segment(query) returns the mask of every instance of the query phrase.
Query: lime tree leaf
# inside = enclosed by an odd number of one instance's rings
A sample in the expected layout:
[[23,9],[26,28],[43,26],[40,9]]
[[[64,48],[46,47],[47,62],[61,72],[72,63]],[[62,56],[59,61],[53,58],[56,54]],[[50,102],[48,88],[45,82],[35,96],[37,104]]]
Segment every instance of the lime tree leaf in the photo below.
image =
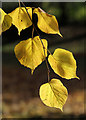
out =
[[54,53],[52,54],[54,55],[49,55],[48,60],[50,64],[50,65],[56,74],[57,74],[63,78],[69,79],[74,78],[78,78],[79,79],[76,75],[76,70],[77,66],[76,65],[76,61],[73,56],[72,52],[68,51],[67,50],[58,48],[59,49],[56,49]]
[[62,36],[59,31],[59,28],[58,23],[55,16],[48,14],[42,10],[42,9],[38,7],[39,8],[35,8],[33,12],[34,13],[36,13],[38,17],[38,23],[37,24],[40,30],[48,34],[59,34],[62,38]]
[[53,107],[61,109],[62,112],[64,110],[62,109],[64,104],[65,104],[66,100],[67,100],[68,94],[66,87],[64,87],[64,86],[61,82],[60,80],[56,79],[52,79],[51,81],[45,84],[43,84],[40,88],[40,92],[39,90],[40,97],[43,103],[48,106],[51,107]]
[[[47,40],[43,39],[40,40],[39,36],[37,36],[33,38],[30,38],[27,40],[22,41],[18,44],[16,45],[14,50],[15,52],[15,54],[20,63],[25,66],[30,68],[32,71],[33,74],[34,69],[44,61],[46,56],[47,56]],[[44,51],[43,46],[44,44],[44,47],[46,48]],[[43,43],[43,45],[41,44]],[[41,42],[42,40],[42,43]]]
[[[23,7],[19,7],[17,8],[13,11],[10,13],[8,14],[12,17],[13,21],[12,20],[13,25],[15,25],[16,26],[18,30],[18,34],[20,35],[20,32],[25,29],[31,26],[32,24],[32,23],[27,13],[25,8]],[[32,20],[32,8],[30,7],[26,7],[31,18]]]
[[0,8],[0,36],[1,34],[1,33],[7,30],[11,27],[12,23],[12,18],[8,15]]

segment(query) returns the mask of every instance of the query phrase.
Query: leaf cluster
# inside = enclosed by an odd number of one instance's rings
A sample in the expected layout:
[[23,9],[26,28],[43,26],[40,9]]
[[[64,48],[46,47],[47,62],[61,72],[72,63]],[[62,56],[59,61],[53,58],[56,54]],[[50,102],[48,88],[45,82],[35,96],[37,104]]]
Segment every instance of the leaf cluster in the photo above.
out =
[[[37,26],[41,31],[46,33],[49,34],[59,34],[62,38],[62,36],[59,31],[58,21],[54,15],[47,14],[45,11],[38,7],[39,8],[26,7],[23,3],[24,7],[19,6],[19,7],[12,11],[11,13],[7,14],[0,8],[0,34],[10,28],[12,24],[18,29],[18,33],[20,36],[20,32],[25,29],[31,26],[32,24],[33,28],[32,33],[32,38],[28,38],[27,40],[24,40],[17,44],[14,49],[15,54],[20,63],[25,66],[31,69],[31,73],[33,74],[34,70],[44,61],[46,61],[46,63],[48,71],[48,83],[43,84],[40,88],[40,92],[39,92],[41,100],[44,101],[42,102],[48,106],[58,108],[62,110],[63,106],[67,100],[68,94],[66,87],[64,86],[60,80],[56,79],[55,78],[50,80],[49,74],[49,67],[47,61],[48,61],[53,71],[61,77],[67,79],[76,78],[80,79],[76,76],[76,68],[77,68],[76,64],[76,60],[75,60],[73,55],[72,52],[69,51],[64,49],[58,48],[57,48],[52,55],[48,48],[48,41],[45,39],[41,39],[41,38],[33,22],[32,16],[33,14],[37,14],[38,18]],[[33,38],[34,30],[36,31],[38,35],[34,37]],[[49,57],[48,55],[49,52]]]

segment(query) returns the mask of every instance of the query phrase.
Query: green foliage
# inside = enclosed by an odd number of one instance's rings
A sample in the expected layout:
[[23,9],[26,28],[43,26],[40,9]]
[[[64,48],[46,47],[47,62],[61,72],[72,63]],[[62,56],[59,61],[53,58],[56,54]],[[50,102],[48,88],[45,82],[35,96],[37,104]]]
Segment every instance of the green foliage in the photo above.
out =
[[[70,2],[64,2],[66,3],[58,2],[45,2],[47,3],[43,2],[42,5],[43,8],[48,12],[52,14],[53,14],[59,18],[60,21],[62,19],[63,21],[62,17],[66,17],[66,23],[71,22],[76,22],[76,21],[80,23],[81,23],[82,20],[86,20],[85,14],[86,12],[85,13],[86,9],[85,4],[82,2],[75,2],[77,3],[73,2],[72,3]],[[61,16],[64,14],[66,16]],[[65,19],[64,20],[65,22]]]
[[[85,19],[85,12],[86,8],[85,8],[84,4],[80,3],[77,3],[73,4],[73,2],[71,6],[69,3],[66,5],[66,11],[68,11],[69,21],[73,21],[73,20],[77,21],[81,21],[81,20]],[[72,12],[71,10],[72,8]]]
[[[45,2],[47,3],[43,2],[42,5],[43,9],[44,9],[48,12],[55,15],[56,17],[57,15],[59,19],[62,13],[62,11],[60,7],[59,8],[59,3],[57,2]],[[58,9],[57,10],[57,8],[58,8]]]

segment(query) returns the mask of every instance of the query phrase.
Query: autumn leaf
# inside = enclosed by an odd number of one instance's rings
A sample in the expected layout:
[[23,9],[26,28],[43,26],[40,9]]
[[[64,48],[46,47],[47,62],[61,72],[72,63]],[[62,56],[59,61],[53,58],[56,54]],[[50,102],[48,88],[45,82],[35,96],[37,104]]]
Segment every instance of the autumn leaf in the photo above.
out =
[[[15,52],[15,54],[20,63],[25,66],[30,68],[33,74],[34,69],[44,61],[46,56],[47,56],[47,41],[44,39],[41,39],[40,41],[40,39],[39,36],[37,36],[33,38],[29,38],[28,40],[21,41],[20,43],[16,45],[14,50]],[[44,47],[46,48],[44,51],[43,46],[44,44]],[[43,41],[42,42],[41,44],[41,41],[41,40]],[[43,44],[42,46],[42,43],[44,43]]]
[[76,65],[76,61],[73,56],[72,52],[68,51],[67,50],[58,48],[59,49],[56,49],[54,53],[52,54],[54,55],[49,55],[48,60],[51,66],[55,73],[62,77],[63,78],[69,79],[74,78],[78,78],[79,79],[76,75],[76,70],[77,66]]
[[34,13],[36,13],[38,17],[38,23],[37,24],[40,30],[48,34],[59,34],[62,38],[62,36],[59,31],[59,28],[58,23],[55,16],[48,14],[40,8],[38,7],[39,8],[35,8],[33,12]]
[[57,79],[53,79],[49,82],[44,84],[40,87],[40,93],[39,91],[40,97],[41,99],[44,104],[50,107],[53,107],[61,109],[62,112],[64,110],[62,109],[64,104],[65,104],[66,100],[67,100],[68,94],[66,87],[64,87],[64,86],[61,82],[61,81]]
[[11,27],[12,23],[12,18],[8,15],[0,8],[0,36],[1,34],[1,33],[7,30]]
[[[8,14],[12,17],[13,21],[12,21],[13,25],[15,25],[17,28],[18,29],[18,33],[20,35],[20,33],[23,30],[31,26],[32,25],[32,21],[31,20],[32,19],[32,8],[31,7],[26,7],[26,9],[24,7],[18,7],[18,8],[16,8],[15,10]],[[31,19],[29,18],[28,14],[30,15]],[[26,9],[28,10],[28,14],[27,14]]]

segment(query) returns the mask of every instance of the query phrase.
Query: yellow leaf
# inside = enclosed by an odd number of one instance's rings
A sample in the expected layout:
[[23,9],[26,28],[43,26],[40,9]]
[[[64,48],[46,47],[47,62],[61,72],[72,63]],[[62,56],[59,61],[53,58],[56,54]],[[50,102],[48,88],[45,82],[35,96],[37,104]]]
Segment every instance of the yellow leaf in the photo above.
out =
[[74,78],[78,78],[76,75],[76,70],[77,66],[76,65],[76,61],[73,56],[72,52],[62,49],[58,49],[60,48],[56,49],[54,53],[52,54],[54,55],[49,55],[48,60],[52,68],[56,74],[57,74],[63,78],[69,79]]
[[0,36],[1,34],[1,33],[7,30],[11,27],[12,23],[12,18],[8,15],[0,8]]
[[59,31],[59,28],[58,23],[55,16],[48,14],[45,12],[40,8],[35,8],[33,12],[34,13],[36,13],[38,17],[38,23],[37,24],[40,30],[48,34],[59,34],[62,38],[62,36]]
[[[32,38],[34,39],[30,38],[28,40],[22,41],[18,44],[16,45],[14,50],[15,52],[15,54],[20,63],[25,66],[28,67],[32,70],[32,74],[34,70],[34,69],[44,61],[46,56],[47,56],[47,42],[44,38],[43,40],[42,38],[42,44],[40,38],[38,37],[40,36],[35,36],[37,37]],[[46,49],[45,48],[45,53],[42,45],[43,42],[44,45]]]
[[29,14],[32,20],[32,8],[28,7],[25,7],[28,9],[28,13],[27,15],[26,9],[23,7],[19,7],[17,8],[13,11],[10,13],[8,14],[12,17],[13,21],[12,20],[13,25],[15,25],[16,26],[18,30],[18,34],[20,35],[20,32],[25,29],[31,26],[32,24],[32,23],[28,15],[28,14]]
[[4,17],[6,14],[0,7],[0,24],[2,24],[4,19]]
[[67,101],[68,93],[66,87],[64,87],[64,86],[61,82],[60,80],[56,79],[52,79],[49,83],[43,84],[40,88],[40,94],[39,92],[40,96],[40,97],[44,104],[50,107],[55,107],[61,109],[63,112],[63,108],[62,110],[64,103],[65,105],[66,99]]

